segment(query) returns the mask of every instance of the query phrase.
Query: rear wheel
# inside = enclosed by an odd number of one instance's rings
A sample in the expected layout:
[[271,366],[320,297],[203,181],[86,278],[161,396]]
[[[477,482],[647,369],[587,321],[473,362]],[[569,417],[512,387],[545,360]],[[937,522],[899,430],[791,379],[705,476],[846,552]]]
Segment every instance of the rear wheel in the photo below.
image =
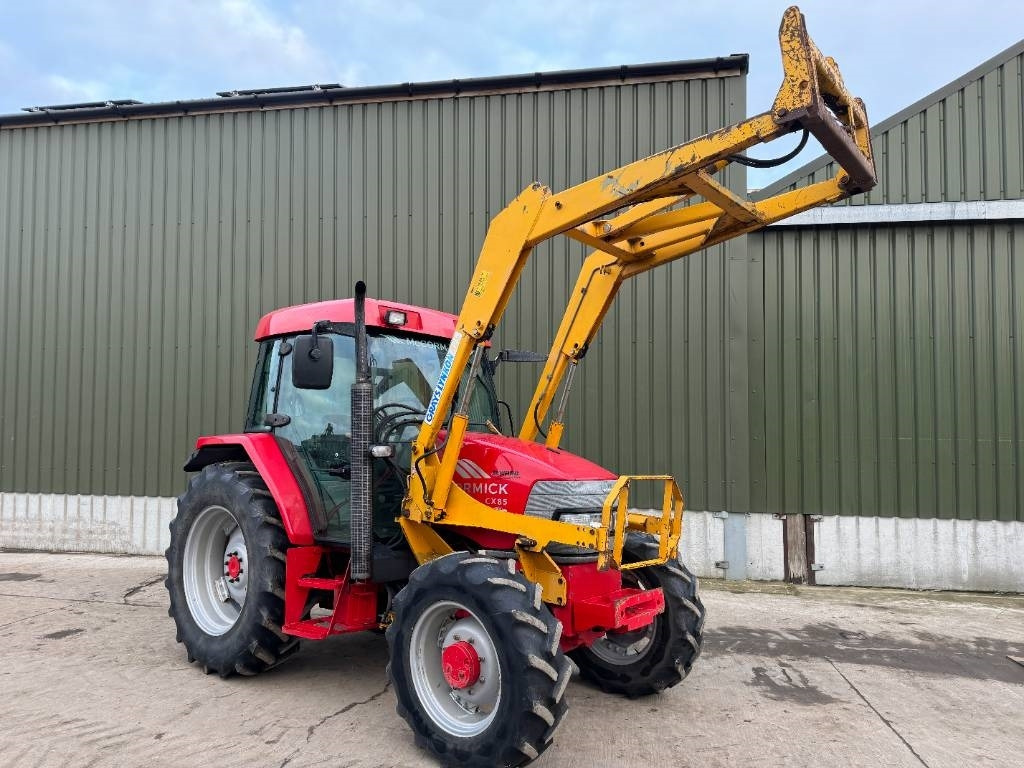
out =
[[178,641],[184,643],[189,661],[197,661],[207,673],[216,672],[223,677],[236,673],[250,675],[266,670],[297,649],[298,641],[283,633],[285,551],[289,543],[274,503],[257,471],[248,463],[236,462],[209,465],[191,479],[187,492],[178,499],[178,513],[170,525],[171,539],[167,552],[168,576],[165,582],[170,598],[169,615],[175,620]]
[[[631,698],[656,693],[680,683],[687,675],[701,653],[705,610],[698,596],[697,578],[676,560],[662,565],[623,571],[623,585],[648,589],[662,587],[665,599],[665,611],[646,627],[634,632],[610,634],[588,647],[578,649],[571,654],[584,676],[607,692],[626,695]],[[627,563],[657,558],[658,542],[656,538],[645,535],[630,535],[624,547]]]
[[394,602],[394,619],[387,632],[390,654],[389,675],[398,701],[397,710],[413,729],[418,745],[430,751],[445,764],[473,767],[524,766],[547,748],[566,711],[565,691],[572,673],[572,665],[559,648],[561,626],[541,601],[539,588],[495,558],[457,552],[417,568]]

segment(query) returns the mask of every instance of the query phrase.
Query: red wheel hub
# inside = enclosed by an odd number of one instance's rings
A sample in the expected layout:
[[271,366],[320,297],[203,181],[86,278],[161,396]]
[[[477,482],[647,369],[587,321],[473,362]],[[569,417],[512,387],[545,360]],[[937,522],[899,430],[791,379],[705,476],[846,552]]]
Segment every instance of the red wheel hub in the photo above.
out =
[[236,553],[232,553],[228,558],[225,564],[227,576],[233,581],[237,580],[241,572],[241,561]]
[[480,660],[475,648],[469,643],[465,641],[458,641],[444,648],[442,652],[442,666],[445,679],[452,688],[459,690],[467,688],[473,685],[480,679]]

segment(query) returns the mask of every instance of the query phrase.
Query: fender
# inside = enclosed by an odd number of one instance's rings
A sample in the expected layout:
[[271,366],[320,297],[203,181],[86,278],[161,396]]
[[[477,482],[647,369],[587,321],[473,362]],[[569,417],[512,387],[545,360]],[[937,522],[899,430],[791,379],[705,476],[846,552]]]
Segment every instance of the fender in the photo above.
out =
[[200,437],[196,444],[196,449],[184,466],[184,471],[193,472],[211,464],[229,460],[250,460],[264,481],[279,510],[284,527],[290,541],[294,545],[312,545],[314,541],[308,506],[292,470],[285,459],[275,437],[268,433],[245,433]]

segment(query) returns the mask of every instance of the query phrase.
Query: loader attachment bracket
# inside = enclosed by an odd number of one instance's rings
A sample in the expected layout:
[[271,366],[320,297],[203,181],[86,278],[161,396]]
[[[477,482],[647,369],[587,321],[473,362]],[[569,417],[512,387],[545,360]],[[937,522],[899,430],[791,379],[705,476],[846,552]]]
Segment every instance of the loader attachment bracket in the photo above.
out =
[[864,103],[847,91],[835,61],[823,55],[808,35],[803,14],[794,5],[785,12],[780,28],[780,42],[784,72],[783,83],[772,107],[773,118],[780,125],[806,128],[845,171],[848,177],[839,184],[850,194],[870,190],[876,182]]

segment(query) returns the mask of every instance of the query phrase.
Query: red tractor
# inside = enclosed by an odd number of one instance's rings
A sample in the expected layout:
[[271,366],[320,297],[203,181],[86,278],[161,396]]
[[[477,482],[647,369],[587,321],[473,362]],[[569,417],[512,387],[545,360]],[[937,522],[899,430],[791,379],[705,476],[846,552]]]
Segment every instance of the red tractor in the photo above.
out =
[[[194,473],[178,504],[167,552],[170,611],[189,659],[222,676],[265,672],[297,650],[300,640],[368,630],[386,630],[390,654],[389,674],[401,713],[422,745],[448,765],[515,766],[534,760],[549,745],[566,709],[565,691],[574,666],[604,690],[632,697],[659,692],[682,681],[700,654],[704,614],[694,576],[676,559],[683,512],[682,495],[670,476],[621,476],[560,448],[571,380],[621,284],[630,277],[803,210],[872,188],[874,173],[864,105],[847,94],[834,63],[816,51],[795,8],[787,11],[780,34],[787,76],[772,111],[649,157],[557,194],[535,183],[492,221],[460,315],[367,298],[360,282],[354,298],[272,311],[256,327],[259,350],[243,433],[200,438],[184,470]],[[533,245],[561,233],[592,246],[548,356],[506,350],[492,357],[489,343]],[[755,203],[741,199],[712,178],[730,162],[752,162],[738,152],[800,129],[814,134],[841,166],[834,179]],[[498,364],[528,360],[546,363],[518,436],[494,384]],[[628,507],[630,486],[651,481],[664,488],[661,510],[639,511]]]

